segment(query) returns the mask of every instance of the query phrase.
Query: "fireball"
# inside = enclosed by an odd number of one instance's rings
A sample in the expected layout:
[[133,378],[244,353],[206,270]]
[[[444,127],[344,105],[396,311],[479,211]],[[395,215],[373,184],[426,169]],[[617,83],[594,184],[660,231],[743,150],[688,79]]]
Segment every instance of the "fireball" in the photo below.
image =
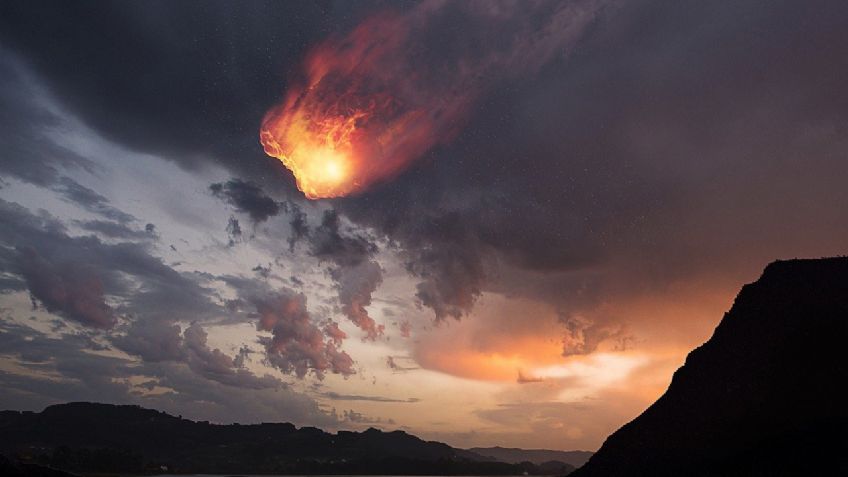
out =
[[284,101],[266,114],[260,132],[260,142],[268,155],[278,159],[293,173],[298,188],[310,199],[339,197],[357,193],[374,184],[391,178],[433,145],[448,137],[446,124],[464,103],[447,94],[432,95],[404,57],[403,53],[409,27],[400,17],[385,15],[370,19],[342,39],[330,40],[312,50],[304,63],[302,84],[288,89]]
[[345,76],[335,69],[314,68],[310,70],[319,76],[311,79],[308,89],[289,91],[285,102],[266,115],[260,133],[260,141],[267,154],[280,160],[294,175],[298,187],[308,199],[340,197],[359,192],[371,184],[391,178],[414,157],[421,154],[432,142],[432,119],[427,113],[406,102],[402,102],[384,89],[377,77],[354,72]]
[[336,197],[345,195],[355,190],[360,183],[355,173],[356,161],[356,150],[352,137],[356,130],[355,119],[339,116],[324,118],[319,121],[311,121],[309,115],[302,110],[295,109],[287,111],[275,121],[266,121],[260,133],[260,140],[267,154],[278,159],[294,174],[298,188],[310,199]]
[[[378,13],[364,21],[346,35],[333,37],[315,46],[306,57],[294,87],[289,87],[283,101],[264,116],[259,137],[266,153],[282,162],[294,175],[298,188],[310,199],[339,197],[360,193],[374,185],[392,179],[435,146],[451,143],[465,124],[475,101],[504,79],[514,80],[537,71],[549,60],[569,52],[604,1],[589,0],[569,2],[422,2],[405,11]],[[484,21],[489,28],[476,35],[448,35],[444,39],[435,34],[445,24],[446,18],[464,18],[475,23]]]

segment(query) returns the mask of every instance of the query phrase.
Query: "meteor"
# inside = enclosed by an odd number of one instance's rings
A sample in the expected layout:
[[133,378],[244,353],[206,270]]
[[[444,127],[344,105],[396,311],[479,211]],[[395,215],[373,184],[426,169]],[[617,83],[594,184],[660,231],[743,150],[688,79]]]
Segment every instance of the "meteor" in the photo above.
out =
[[419,103],[419,89],[404,63],[401,52],[409,27],[405,18],[391,15],[379,15],[363,23],[344,39],[332,39],[314,49],[305,60],[305,84],[288,89],[283,103],[272,109],[265,115],[260,132],[260,141],[267,154],[280,160],[294,175],[298,187],[308,199],[340,197],[360,192],[370,185],[390,178],[402,170],[403,166],[437,142],[437,135],[445,131],[435,122],[434,113],[446,113],[455,108],[438,107],[438,100],[425,107]]
[[[375,184],[390,180],[433,147],[452,141],[466,121],[471,105],[497,81],[534,72],[549,59],[568,50],[594,15],[599,0],[576,0],[572,2],[455,2],[423,2],[407,12],[374,14],[345,36],[331,38],[313,48],[304,59],[300,77],[287,90],[283,101],[266,112],[260,131],[260,141],[267,155],[276,158],[293,173],[298,188],[309,199],[340,197],[360,193]],[[476,35],[442,38],[433,32],[445,24],[458,24],[483,21],[489,27]]]

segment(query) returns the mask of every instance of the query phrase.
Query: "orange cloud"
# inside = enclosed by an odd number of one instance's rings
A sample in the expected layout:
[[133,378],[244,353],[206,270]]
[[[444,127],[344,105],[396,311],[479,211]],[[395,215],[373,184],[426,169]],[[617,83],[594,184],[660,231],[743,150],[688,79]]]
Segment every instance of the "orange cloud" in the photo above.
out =
[[465,378],[493,381],[514,382],[519,371],[526,372],[540,367],[553,365],[562,362],[562,328],[555,313],[549,306],[528,300],[504,298],[490,295],[484,298],[471,317],[457,322],[448,322],[429,330],[421,332],[414,351],[414,358],[422,367]]

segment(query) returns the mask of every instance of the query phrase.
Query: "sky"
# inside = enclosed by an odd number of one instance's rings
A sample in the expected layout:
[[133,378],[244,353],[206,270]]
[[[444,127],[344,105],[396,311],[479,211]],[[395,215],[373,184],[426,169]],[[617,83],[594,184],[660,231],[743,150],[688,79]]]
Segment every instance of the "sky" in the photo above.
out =
[[485,446],[592,450],[661,395],[690,350],[707,340],[739,290],[775,259],[845,255],[848,243],[848,29],[848,3],[839,1],[736,1],[583,0],[560,2],[254,2],[5,2],[0,14],[0,408],[26,410],[77,400],[135,404],[212,422],[288,422],[332,430],[398,429],[460,447]]

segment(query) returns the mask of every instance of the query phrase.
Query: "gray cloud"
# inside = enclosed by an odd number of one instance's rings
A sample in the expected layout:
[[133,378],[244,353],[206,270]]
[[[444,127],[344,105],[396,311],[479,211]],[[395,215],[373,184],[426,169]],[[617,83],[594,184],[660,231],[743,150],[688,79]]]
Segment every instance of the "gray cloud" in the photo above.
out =
[[264,222],[270,218],[279,214],[281,209],[279,204],[270,197],[266,195],[262,189],[256,184],[251,182],[238,179],[232,179],[223,183],[214,183],[210,185],[210,190],[212,194],[233,206],[238,212],[248,214],[254,223]]
[[[50,311],[87,326],[101,328],[113,327],[120,315],[130,322],[111,338],[116,347],[151,364],[183,363],[199,376],[227,385],[250,389],[276,388],[282,382],[269,376],[258,376],[244,368],[244,355],[230,356],[208,347],[202,321],[212,321],[224,316],[246,317],[250,314],[258,317],[258,329],[271,332],[272,337],[261,340],[266,349],[266,361],[284,372],[303,377],[310,372],[321,378],[328,372],[346,375],[354,374],[353,359],[340,348],[346,336],[333,321],[315,321],[307,310],[305,296],[286,290],[271,290],[266,281],[249,278],[221,277],[224,282],[236,289],[241,299],[225,307],[201,283],[217,277],[200,274],[180,274],[149,253],[147,244],[130,242],[107,244],[92,236],[72,237],[58,220],[48,214],[34,215],[18,204],[0,201],[0,241],[10,247],[0,251],[0,263],[23,283],[14,283],[10,289],[18,289],[23,285]],[[119,304],[108,305],[106,295],[121,296]],[[194,323],[182,331],[176,322]]]
[[326,392],[322,394],[322,396],[332,400],[345,401],[368,401],[375,402],[398,403],[413,403],[420,402],[420,399],[416,398],[400,399],[396,399],[378,396],[367,396],[357,395],[341,394],[334,392]]
[[[46,213],[37,216],[15,203],[0,201],[0,241],[6,246],[0,254],[0,265],[22,279],[34,299],[43,304],[47,310],[88,327],[104,329],[113,328],[121,315],[131,323],[122,334],[113,337],[116,346],[151,363],[171,361],[187,363],[192,370],[207,378],[231,385],[255,388],[280,386],[274,378],[256,376],[236,364],[235,360],[205,346],[205,332],[197,323],[182,337],[176,321],[193,322],[199,320],[210,320],[225,314],[224,309],[209,291],[199,284],[208,277],[179,273],[151,254],[145,243],[126,242],[108,245],[91,236],[71,237],[59,221]],[[107,304],[107,295],[121,297],[116,305]]]
[[[75,334],[65,334],[59,337],[50,337],[31,328],[5,321],[0,321],[0,354],[5,359],[17,359],[19,364],[31,372],[24,374],[14,374],[4,371],[0,372],[0,383],[5,391],[0,396],[0,407],[7,409],[40,410],[47,405],[71,401],[89,401],[131,403],[159,409],[193,419],[211,420],[215,422],[271,422],[288,421],[303,424],[333,426],[339,422],[336,417],[320,410],[316,402],[307,396],[283,387],[238,388],[201,376],[183,363],[172,361],[138,363],[124,359],[90,353],[90,340]],[[126,379],[132,376],[154,376],[134,386]],[[25,357],[40,356],[39,362],[26,362]],[[151,393],[156,387],[168,390]],[[43,374],[60,376],[60,378],[42,376]]]
[[242,241],[243,237],[242,229],[238,220],[234,217],[230,217],[226,226],[226,230],[228,237],[228,246],[232,247],[236,244]]
[[136,321],[127,329],[126,334],[113,338],[112,342],[120,349],[130,354],[135,355],[150,363],[162,363],[167,362],[186,363],[190,369],[199,375],[217,382],[242,389],[253,389],[276,388],[283,386],[281,381],[269,375],[257,376],[244,367],[244,351],[231,358],[218,349],[211,349],[207,344],[207,333],[199,323],[193,323],[182,332],[179,325],[153,321]]
[[260,389],[269,388],[277,388],[282,386],[282,382],[267,374],[261,377],[256,375],[243,367],[244,359],[238,360],[225,354],[218,349],[210,349],[207,344],[207,333],[200,324],[194,323],[183,332],[183,343],[188,356],[187,361],[189,368],[202,376],[225,384],[242,388]]
[[285,209],[291,217],[289,223],[291,231],[288,241],[289,247],[289,251],[293,252],[296,244],[309,236],[310,230],[307,221],[306,215],[298,205],[294,202],[285,202]]
[[125,334],[113,338],[112,342],[120,349],[130,354],[138,356],[148,362],[183,361],[186,354],[182,339],[180,325],[159,321],[136,321],[130,325]]
[[61,125],[63,121],[57,113],[38,100],[44,96],[44,91],[36,87],[34,79],[21,65],[19,60],[10,54],[8,50],[0,47],[0,111],[0,141],[3,145],[2,158],[0,162],[0,174],[40,186],[50,186],[58,183],[64,169],[92,170],[94,166],[91,161],[53,143],[48,137],[51,131]]
[[144,231],[130,227],[124,223],[101,220],[91,220],[89,221],[75,221],[75,224],[87,231],[95,233],[103,237],[114,239],[131,240],[146,240],[155,239],[155,228],[152,224],[148,224]]
[[18,248],[18,258],[15,264],[24,278],[35,303],[36,299],[42,303],[48,311],[57,313],[67,318],[87,326],[98,328],[111,328],[117,322],[112,309],[105,301],[102,281],[96,271],[85,263],[69,261],[54,263],[44,258],[32,247],[24,246]]
[[310,244],[310,254],[322,261],[330,262],[333,266],[330,270],[330,276],[335,281],[342,312],[358,327],[366,333],[365,338],[372,340],[384,334],[384,325],[378,325],[365,308],[371,304],[371,296],[382,281],[382,269],[377,262],[371,259],[378,250],[377,246],[364,235],[356,233],[343,233],[341,227],[341,219],[335,210],[326,211],[319,227],[315,228],[309,236]]
[[377,246],[366,237],[360,234],[344,234],[342,230],[341,219],[337,211],[329,210],[324,213],[320,226],[313,230],[310,239],[310,254],[320,260],[330,262],[340,267],[351,266],[356,266],[377,252]]
[[384,420],[379,417],[370,417],[362,413],[349,409],[351,410],[343,410],[339,418],[343,422],[358,424],[382,424],[395,425],[395,421],[391,419]]
[[369,315],[366,309],[371,303],[371,296],[382,282],[382,268],[374,261],[364,261],[355,266],[341,267],[331,270],[331,276],[335,280],[342,311],[357,327],[366,332],[366,338],[373,340],[384,333],[385,325],[378,324]]
[[56,192],[60,193],[65,200],[81,207],[88,211],[119,223],[124,224],[134,221],[134,217],[111,206],[106,198],[100,194],[86,187],[67,177],[61,177],[53,187]]

